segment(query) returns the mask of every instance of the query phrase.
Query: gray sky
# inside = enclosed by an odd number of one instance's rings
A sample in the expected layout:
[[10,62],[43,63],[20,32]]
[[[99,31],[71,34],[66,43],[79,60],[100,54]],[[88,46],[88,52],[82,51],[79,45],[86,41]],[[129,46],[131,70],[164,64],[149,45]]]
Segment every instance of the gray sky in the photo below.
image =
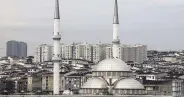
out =
[[[138,43],[143,44],[148,44],[149,49],[168,50],[180,50],[184,48],[184,32],[184,0],[119,0],[120,29],[120,35],[121,43],[130,44],[134,44]],[[6,48],[6,41],[11,40],[16,40],[23,41],[27,42],[29,47],[28,54],[34,54],[35,46],[42,43],[51,44],[53,43],[52,39],[53,25],[54,0],[0,0],[0,48]],[[112,37],[112,24],[113,12],[114,0],[60,0],[61,25],[62,39],[62,43],[71,43],[74,41],[80,42],[97,43],[100,41],[106,43],[111,43]],[[3,50],[0,49],[0,56],[5,55],[5,49]]]

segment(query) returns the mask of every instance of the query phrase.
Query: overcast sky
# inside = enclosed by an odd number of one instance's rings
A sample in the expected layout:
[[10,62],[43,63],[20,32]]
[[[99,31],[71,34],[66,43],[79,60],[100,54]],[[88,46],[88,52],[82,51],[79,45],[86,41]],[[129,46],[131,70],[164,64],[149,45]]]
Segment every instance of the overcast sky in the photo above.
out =
[[[149,49],[168,50],[179,50],[184,49],[184,0],[119,0],[120,29],[120,35],[121,43],[128,44],[134,44],[138,43],[143,44],[148,44]],[[13,40],[24,41],[28,43],[28,54],[34,54],[35,50],[35,46],[42,43],[49,44],[53,43],[52,39],[53,25],[54,0],[0,0],[0,48],[5,48],[0,50],[0,56],[5,55],[6,50],[6,41]],[[74,41],[79,42],[97,43],[100,41],[106,43],[111,43],[112,37],[112,26],[113,12],[114,0],[60,0],[61,26],[62,38],[61,42],[68,44]]]

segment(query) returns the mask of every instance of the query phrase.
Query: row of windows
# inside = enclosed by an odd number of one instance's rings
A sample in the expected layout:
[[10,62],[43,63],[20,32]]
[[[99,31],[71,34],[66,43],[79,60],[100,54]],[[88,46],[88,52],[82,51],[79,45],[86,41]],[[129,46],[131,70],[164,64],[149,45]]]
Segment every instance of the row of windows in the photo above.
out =
[[132,73],[128,72],[93,72],[93,76],[122,76],[127,77],[132,76]]
[[[146,94],[145,90],[113,90],[113,94],[116,95],[142,95]],[[97,94],[95,95],[99,94],[102,94],[108,91],[106,90],[108,89],[81,89],[80,92],[82,94]]]
[[106,89],[81,89],[80,92],[82,94],[97,94],[95,95],[99,94],[102,94],[108,90]]
[[145,90],[113,90],[113,94],[118,95],[141,95],[145,94]]

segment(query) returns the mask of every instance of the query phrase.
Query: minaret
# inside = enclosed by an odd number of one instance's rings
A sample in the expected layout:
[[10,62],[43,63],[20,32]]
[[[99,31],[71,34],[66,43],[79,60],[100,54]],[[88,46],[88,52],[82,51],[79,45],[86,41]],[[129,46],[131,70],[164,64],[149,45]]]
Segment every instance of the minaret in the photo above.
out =
[[53,94],[55,95],[59,95],[59,90],[60,92],[59,86],[60,88],[60,82],[59,84],[60,80],[60,63],[61,59],[60,46],[60,41],[61,37],[60,32],[60,18],[59,5],[59,1],[57,0],[55,0],[55,6],[54,21],[54,32],[53,34],[54,48],[53,61],[54,65],[53,76],[54,80],[53,81]]
[[112,51],[113,49],[113,58],[119,58],[119,51],[120,39],[118,37],[118,33],[119,23],[118,10],[118,4],[117,0],[115,0],[114,12],[113,25],[113,41],[112,42],[113,46]]

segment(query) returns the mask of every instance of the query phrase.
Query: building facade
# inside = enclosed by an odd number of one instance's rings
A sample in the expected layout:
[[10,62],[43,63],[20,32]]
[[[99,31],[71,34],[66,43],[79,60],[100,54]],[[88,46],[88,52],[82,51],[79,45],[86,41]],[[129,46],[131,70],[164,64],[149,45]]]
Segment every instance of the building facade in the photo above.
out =
[[[78,43],[75,43],[71,44],[61,44],[61,55],[62,59],[82,59],[94,62],[95,63],[97,63],[105,59],[105,58],[110,59],[108,58],[113,58],[112,47],[112,45],[108,44],[100,44],[102,43],[96,44]],[[147,61],[147,46],[145,45],[137,45],[131,46],[123,45],[121,44],[117,53],[119,53],[118,59],[120,59],[126,62],[128,61],[132,61],[136,63],[143,63],[146,59]],[[50,46],[45,44],[44,44],[37,46],[36,50],[35,61],[38,62],[51,61],[53,52],[53,47]]]
[[95,63],[100,61],[104,59],[105,59],[106,51],[105,53],[106,49],[105,50],[106,46],[105,44],[95,44],[79,43],[74,43],[70,45],[66,45],[62,44],[61,47],[61,51],[62,55],[61,53],[63,59],[82,59],[95,62]]
[[12,57],[22,57],[20,58],[24,57],[27,57],[27,43],[23,42],[13,41],[8,41],[7,44],[7,53],[6,51],[7,54],[5,55]]
[[28,80],[27,84],[27,88],[28,90],[26,91],[33,93],[37,93],[38,91],[42,91],[42,77],[39,75],[40,76],[36,75],[32,75],[27,77],[29,78],[26,80]]
[[85,44],[76,44],[75,46],[75,50],[74,54],[75,54],[74,58],[77,59],[84,59],[84,48]]
[[60,46],[62,47],[62,58],[66,59],[70,59],[74,57],[74,55],[73,51],[74,53],[73,48],[75,46],[71,45],[64,45]]
[[[52,94],[53,92],[53,74],[51,73],[46,74],[42,75],[42,92],[45,94]],[[64,76],[63,78],[64,74],[60,74],[60,92],[64,91],[64,85],[65,87],[64,82]]]
[[93,52],[92,56],[93,54],[92,59],[95,64],[96,63],[97,63],[105,59],[106,53],[106,45],[104,44],[96,44],[94,46],[93,44],[93,49],[92,52]]
[[51,61],[52,59],[52,46],[45,44],[40,44],[42,45],[38,45],[36,49],[35,62],[41,63],[45,61]]
[[93,46],[89,44],[85,44],[87,45],[84,45],[84,58],[82,58],[89,61],[93,61]]
[[[120,59],[126,62],[128,61],[132,61],[138,63],[142,63],[147,60],[147,46],[145,45],[136,45],[132,46],[120,46],[119,49],[119,55],[118,59]],[[108,46],[107,48],[106,46],[106,58],[113,58],[112,53],[112,46]]]
[[27,43],[23,42],[19,42],[19,57],[27,57]]

